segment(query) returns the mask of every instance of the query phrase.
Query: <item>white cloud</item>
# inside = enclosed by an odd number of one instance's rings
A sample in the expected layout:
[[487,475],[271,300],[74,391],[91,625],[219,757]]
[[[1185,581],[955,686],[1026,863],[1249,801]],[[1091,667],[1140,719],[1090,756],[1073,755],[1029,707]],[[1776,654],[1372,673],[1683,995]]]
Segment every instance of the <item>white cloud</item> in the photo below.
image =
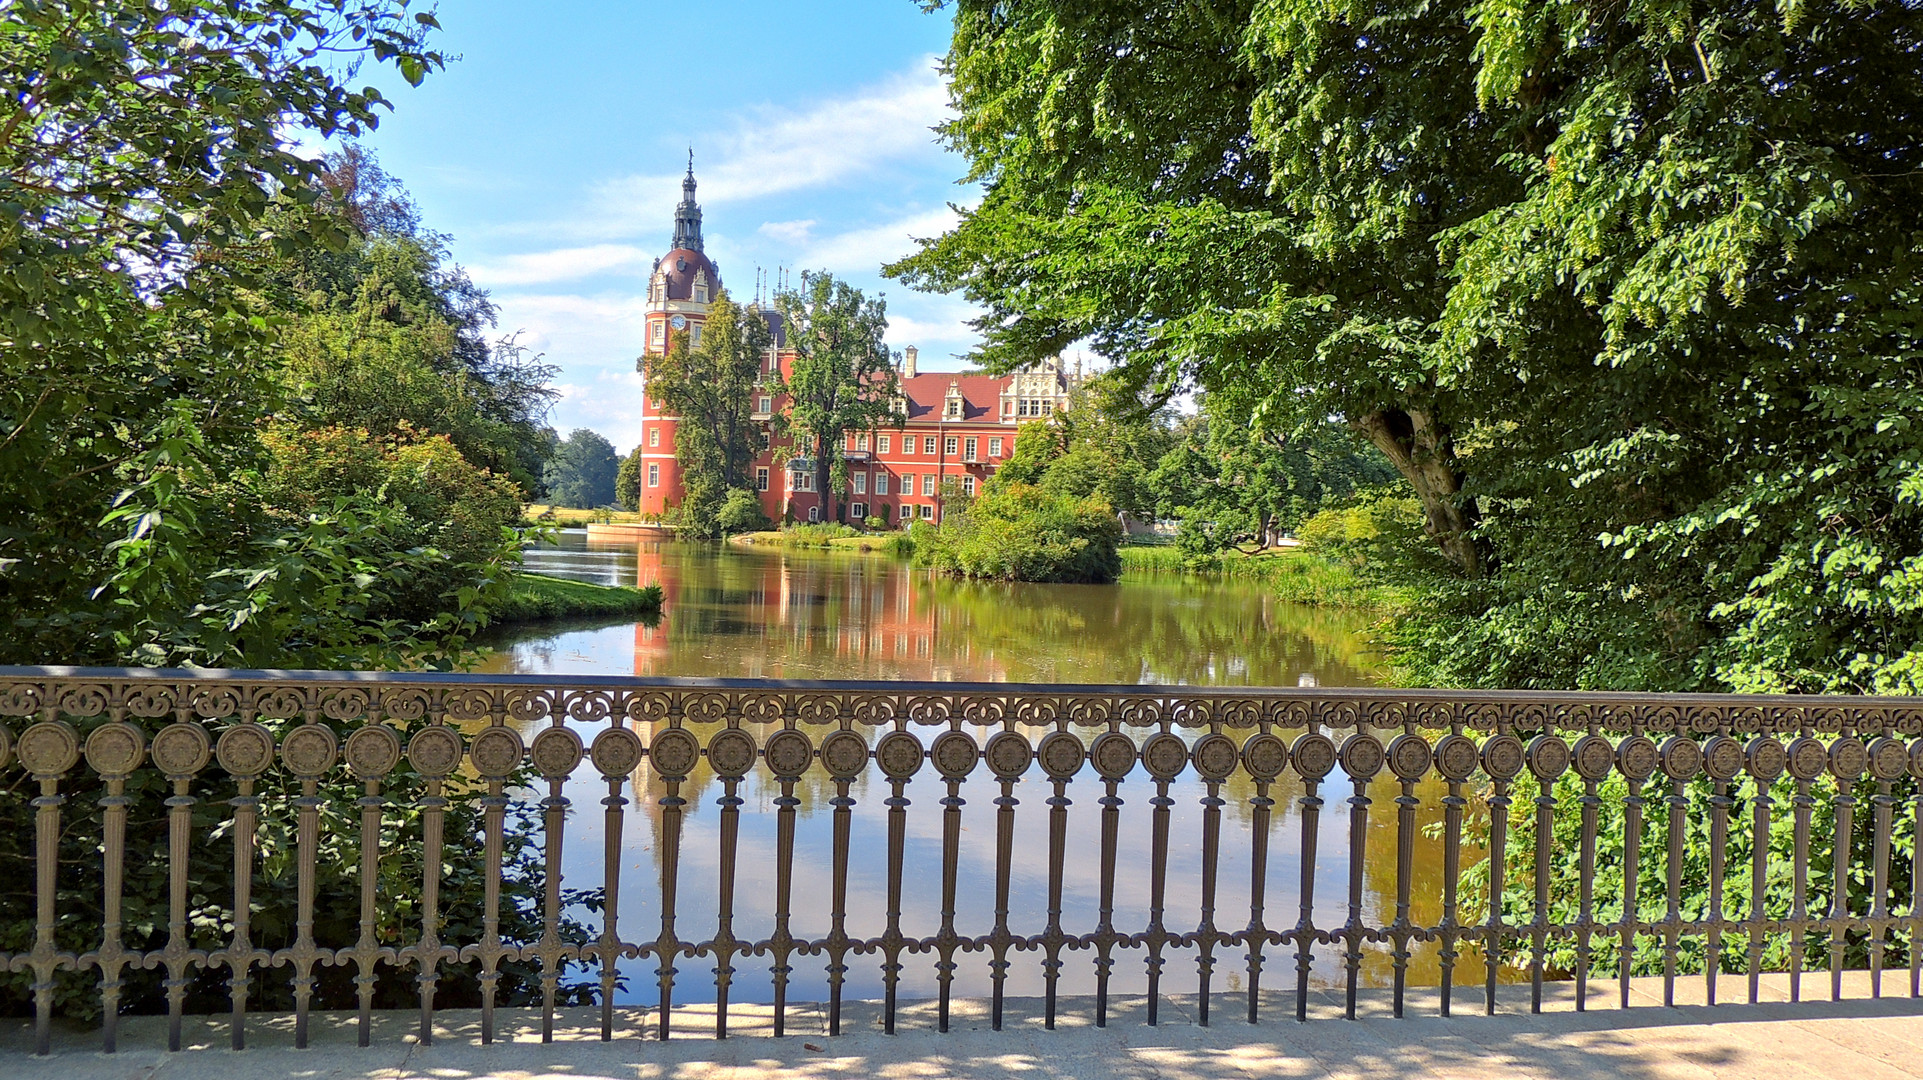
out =
[[[932,55],[923,57],[914,67],[846,98],[829,100],[801,110],[762,106],[740,114],[732,130],[704,134],[695,163],[699,186],[698,198],[704,207],[747,201],[794,191],[831,185],[869,172],[891,162],[922,155],[938,158],[943,152],[932,129],[947,118],[947,93]],[[604,182],[595,189],[603,227],[653,227],[668,219],[680,195],[681,174],[634,175]]]
[[914,239],[938,236],[958,220],[953,210],[945,206],[940,209],[919,213],[880,225],[859,229],[821,238],[806,248],[801,260],[808,265],[825,267],[838,273],[877,271],[881,265],[917,251]]
[[477,283],[490,288],[559,282],[601,274],[622,272],[641,273],[650,267],[653,256],[636,246],[623,244],[600,244],[539,252],[499,256],[488,261],[466,266]]
[[816,222],[813,218],[792,221],[774,222],[765,222],[756,230],[761,234],[781,242],[798,245],[808,242],[812,236],[812,229]]

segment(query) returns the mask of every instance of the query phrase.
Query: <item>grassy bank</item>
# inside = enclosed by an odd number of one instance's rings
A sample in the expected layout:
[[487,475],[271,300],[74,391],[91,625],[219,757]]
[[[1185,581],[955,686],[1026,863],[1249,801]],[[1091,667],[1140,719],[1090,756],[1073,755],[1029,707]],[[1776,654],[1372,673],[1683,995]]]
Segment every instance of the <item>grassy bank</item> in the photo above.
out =
[[1261,583],[1285,601],[1303,605],[1387,610],[1407,603],[1406,589],[1376,583],[1345,562],[1302,549],[1281,550],[1252,556],[1232,551],[1190,563],[1179,549],[1169,546],[1126,546],[1120,549],[1125,573],[1174,574],[1250,580]]
[[582,509],[534,504],[530,504],[524,507],[523,518],[524,522],[569,527],[576,527],[599,522],[626,523],[652,523],[652,518],[646,519],[638,512],[603,509]]
[[863,532],[838,524],[796,525],[782,530],[745,533],[729,538],[732,543],[810,549],[884,553],[904,556],[913,550],[907,535],[899,531]]
[[656,583],[640,588],[600,585],[534,574],[523,573],[516,576],[505,599],[489,613],[494,624],[586,616],[651,616],[660,614],[663,599],[661,587]]

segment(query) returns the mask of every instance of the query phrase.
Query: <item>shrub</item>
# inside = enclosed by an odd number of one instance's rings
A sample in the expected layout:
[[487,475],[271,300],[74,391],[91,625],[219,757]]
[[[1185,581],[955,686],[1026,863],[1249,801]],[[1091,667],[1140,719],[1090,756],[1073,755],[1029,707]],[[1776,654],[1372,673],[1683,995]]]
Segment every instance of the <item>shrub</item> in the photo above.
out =
[[729,534],[767,529],[770,524],[757,492],[744,487],[731,489],[716,515],[715,522],[722,532]]
[[1050,492],[1031,485],[1013,484],[985,492],[960,513],[950,512],[940,528],[918,524],[911,532],[917,564],[965,577],[1008,581],[1109,583],[1115,580],[1122,567],[1117,549],[1123,530],[1108,503],[1098,497],[1078,498]]
[[[270,459],[259,486],[259,495],[271,510],[306,518],[368,503],[399,513],[362,515],[380,522],[395,564],[414,562],[410,575],[391,583],[388,592],[395,611],[379,613],[417,619],[448,608],[447,597],[517,559],[518,543],[510,528],[521,516],[520,494],[514,483],[471,464],[445,435],[425,435],[407,428],[394,437],[377,438],[358,428],[330,427],[308,430],[277,426],[262,433]],[[427,561],[399,558],[403,554],[429,554]]]
[[1311,551],[1361,567],[1383,563],[1429,547],[1422,539],[1422,511],[1417,499],[1381,489],[1372,489],[1359,493],[1340,506],[1319,511],[1302,524],[1295,536]]

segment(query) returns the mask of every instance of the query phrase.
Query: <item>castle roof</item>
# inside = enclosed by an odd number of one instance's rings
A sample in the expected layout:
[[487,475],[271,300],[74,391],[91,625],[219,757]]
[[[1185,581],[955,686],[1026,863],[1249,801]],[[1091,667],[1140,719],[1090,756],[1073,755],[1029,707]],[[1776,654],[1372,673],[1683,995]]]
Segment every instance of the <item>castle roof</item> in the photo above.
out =
[[667,300],[693,300],[693,286],[698,276],[705,271],[710,299],[720,290],[721,283],[718,271],[710,259],[700,251],[688,248],[675,248],[655,262],[655,270],[665,276]]
[[951,383],[957,386],[964,401],[963,420],[998,419],[997,403],[1008,378],[995,376],[934,372],[921,374],[901,380],[902,391],[908,401],[908,419],[933,421],[941,418]]

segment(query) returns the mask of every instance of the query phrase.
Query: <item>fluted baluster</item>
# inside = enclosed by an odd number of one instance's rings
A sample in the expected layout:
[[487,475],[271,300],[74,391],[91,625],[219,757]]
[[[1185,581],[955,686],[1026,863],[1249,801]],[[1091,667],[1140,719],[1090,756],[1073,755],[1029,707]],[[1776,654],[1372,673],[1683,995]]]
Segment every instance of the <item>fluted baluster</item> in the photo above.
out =
[[[475,734],[469,745],[469,759],[488,787],[481,801],[483,813],[483,938],[460,949],[462,962],[480,962],[479,980],[482,1004],[482,1043],[491,1044],[495,1035],[495,1007],[502,960],[518,956],[518,950],[503,943],[500,933],[500,900],[504,843],[504,816],[509,800],[505,794],[505,780],[520,766],[526,754],[526,746],[517,731],[499,722]],[[364,941],[371,930],[371,921],[363,924]]]
[[215,746],[221,766],[238,781],[238,794],[228,802],[234,811],[232,832],[234,880],[233,901],[233,933],[227,946],[209,956],[210,964],[228,967],[231,1008],[230,1044],[237,1051],[245,1047],[245,1020],[253,966],[271,962],[271,954],[254,946],[251,940],[252,910],[252,879],[258,827],[258,799],[254,793],[256,778],[274,762],[274,740],[265,727],[249,722],[228,727]]
[[103,879],[102,940],[99,948],[77,959],[78,968],[98,967],[102,1015],[102,1050],[107,1053],[116,1053],[123,969],[140,964],[140,955],[124,948],[122,912],[126,826],[130,801],[125,792],[126,779],[141,763],[145,753],[144,733],[134,725],[123,721],[116,709],[113,721],[94,730],[87,739],[85,753],[87,762],[105,783],[105,794],[100,800],[103,827],[102,862]]
[[190,795],[192,780],[210,759],[210,741],[204,727],[184,719],[157,732],[151,746],[151,757],[172,785],[173,794],[166,801],[168,816],[169,907],[167,942],[163,949],[147,954],[142,965],[148,969],[165,968],[163,983],[168,1005],[168,1050],[181,1050],[183,1006],[194,967],[206,964],[207,954],[194,948],[187,920],[192,811],[197,800]]
[[531,741],[529,753],[532,764],[548,783],[548,793],[541,801],[544,819],[542,934],[534,944],[520,947],[519,959],[539,962],[542,997],[542,1042],[552,1042],[559,979],[568,961],[579,956],[579,947],[563,939],[560,930],[561,919],[565,823],[570,801],[563,793],[567,777],[581,762],[586,752],[578,735],[559,724],[541,730]]
[[79,761],[79,739],[72,727],[57,719],[58,711],[49,707],[44,720],[25,729],[17,745],[21,763],[37,782],[41,793],[31,802],[35,809],[35,851],[36,919],[34,947],[30,953],[14,956],[10,962],[11,970],[32,972],[35,1009],[35,1054],[44,1056],[51,1052],[51,1023],[56,971],[75,967],[77,957],[59,949],[55,938],[58,864],[61,810],[66,798],[59,794],[59,781]]
[[1313,918],[1315,878],[1319,816],[1324,801],[1317,794],[1319,784],[1334,766],[1336,759],[1335,745],[1326,735],[1313,730],[1296,739],[1290,751],[1291,760],[1304,785],[1304,793],[1298,800],[1301,824],[1299,853],[1300,881],[1299,917],[1292,934],[1296,948],[1296,1018],[1306,1022],[1309,981],[1313,959],[1313,947],[1320,937]]
[[276,953],[272,962],[293,967],[292,985],[296,1012],[295,1047],[307,1047],[309,1013],[316,980],[313,967],[320,963],[332,963],[335,951],[319,949],[313,935],[315,913],[316,867],[321,800],[318,793],[318,780],[335,766],[339,747],[333,731],[310,716],[308,722],[291,730],[283,740],[281,754],[284,765],[299,779],[302,794],[294,801],[297,812],[297,897],[296,938],[293,945]]

